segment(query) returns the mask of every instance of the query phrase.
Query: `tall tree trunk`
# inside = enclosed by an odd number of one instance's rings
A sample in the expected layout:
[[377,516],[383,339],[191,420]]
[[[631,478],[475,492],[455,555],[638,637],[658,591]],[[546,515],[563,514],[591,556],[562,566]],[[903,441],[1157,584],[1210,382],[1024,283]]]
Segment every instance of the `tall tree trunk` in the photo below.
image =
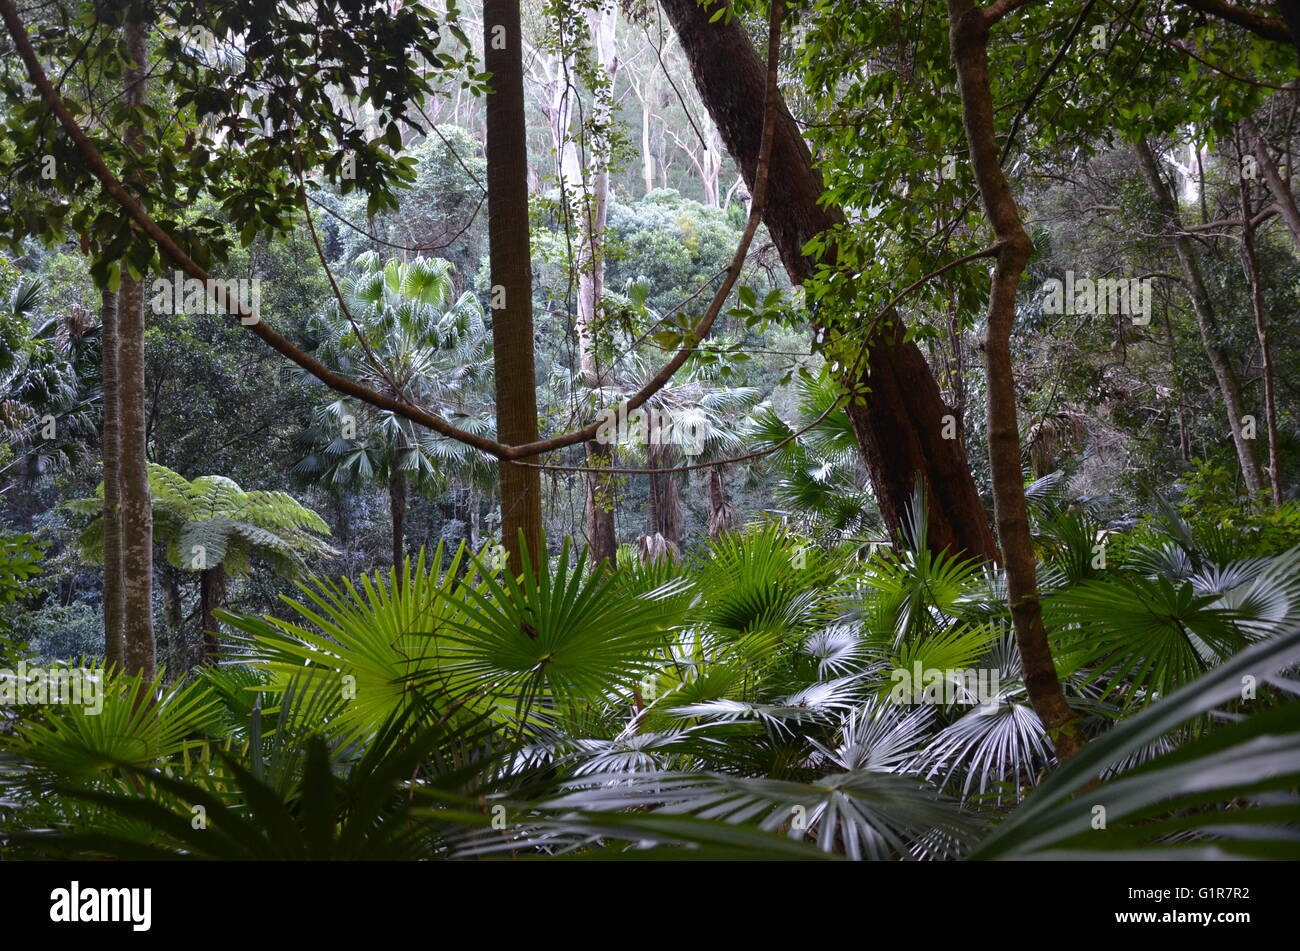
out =
[[405,518],[407,507],[407,485],[405,474],[394,459],[390,462],[387,485],[392,529],[392,552],[393,564],[400,587],[404,564],[405,557],[404,537],[405,533]]
[[1244,177],[1238,177],[1243,219],[1242,243],[1241,247],[1243,271],[1249,285],[1256,332],[1261,354],[1261,369],[1265,406],[1265,425],[1268,441],[1268,462],[1267,473],[1274,506],[1279,506],[1283,503],[1280,472],[1280,451],[1277,422],[1276,380],[1272,357],[1271,342],[1264,309],[1261,270],[1255,248],[1255,230],[1252,220],[1253,211],[1249,186]]
[[[943,439],[952,409],[945,404],[936,381],[919,347],[903,340],[904,328],[895,314],[892,325],[871,339],[868,364],[855,378],[842,381],[855,391],[868,390],[867,405],[850,405],[848,410],[884,521],[894,537],[901,537],[917,476],[923,478],[929,495],[929,544],[936,551],[945,548],[988,559],[997,559],[997,548],[970,470],[961,438]],[[709,23],[714,11],[706,10],[694,0],[660,0],[686,53],[698,91],[752,193],[761,139],[766,71],[738,20]],[[793,283],[802,283],[816,271],[815,261],[802,254],[806,241],[844,219],[839,207],[819,204],[824,188],[801,132],[784,102],[778,102],[778,119],[769,175],[775,186],[764,207],[764,220]]]
[[1168,307],[1162,308],[1164,317],[1165,341],[1171,374],[1177,387],[1179,440],[1180,457],[1185,463],[1192,459],[1191,436],[1187,418],[1188,414],[1185,391],[1177,357],[1175,334]]
[[101,309],[102,411],[103,415],[102,448],[104,487],[104,616],[105,662],[108,667],[122,668],[125,659],[124,608],[124,589],[121,508],[121,427],[118,373],[119,326],[116,294],[107,290],[102,293]]
[[[581,371],[587,386],[595,388],[603,385],[603,375],[599,366],[597,335],[602,314],[605,283],[604,236],[607,224],[610,183],[610,143],[607,135],[601,134],[589,150],[594,166],[583,178],[580,203],[581,243],[579,255],[579,286],[577,331]],[[585,529],[593,568],[602,561],[614,565],[617,547],[614,514],[614,478],[610,473],[588,471],[583,474],[586,482],[585,505]],[[594,117],[597,128],[602,128],[611,118],[610,98],[619,67],[614,41],[614,31],[617,9],[612,2],[587,13],[591,41],[599,66],[611,87],[598,94]],[[592,439],[587,445],[587,465],[593,470],[612,466],[613,448]]]
[[[538,440],[534,351],[528,196],[527,139],[525,125],[520,0],[483,0],[485,68],[492,75],[486,101],[486,132],[489,251],[498,439],[511,446]],[[522,571],[521,538],[535,562],[542,556],[540,470],[503,460],[499,463],[502,541],[513,571]]]
[[[118,376],[121,428],[121,517],[123,562],[124,670],[150,679],[155,675],[156,651],[152,598],[153,580],[153,523],[147,464],[147,438],[144,336],[145,330],[143,281],[131,278],[124,263],[118,302]],[[125,102],[132,107],[145,103],[145,29],[132,13],[125,26],[126,43],[133,62],[126,74]],[[143,148],[139,128],[129,127],[124,137],[128,147],[140,153]]]
[[219,623],[215,616],[215,611],[223,606],[226,593],[226,578],[223,565],[219,565],[200,571],[200,609],[203,638],[203,664],[214,664],[220,650]]
[[1078,718],[1065,699],[1049,647],[1036,586],[1036,563],[1031,541],[1020,459],[1020,442],[1010,339],[1019,282],[1033,247],[1002,169],[998,151],[993,101],[989,83],[987,49],[990,17],[968,0],[949,0],[950,41],[962,103],[963,121],[974,174],[986,215],[1000,246],[992,279],[984,350],[987,379],[987,428],[997,527],[1008,583],[1008,599],[1027,692],[1035,711],[1048,732],[1060,761],[1071,758],[1084,744]]
[[1243,432],[1244,404],[1239,383],[1228,356],[1220,344],[1220,333],[1209,294],[1203,280],[1191,239],[1183,230],[1178,208],[1171,189],[1160,173],[1158,162],[1149,144],[1140,138],[1134,147],[1143,175],[1169,231],[1183,271],[1203,345],[1215,376],[1228,417],[1230,432],[1245,483],[1252,496],[1257,496],[1264,488],[1263,478],[1251,444]]
[[654,161],[651,143],[651,127],[652,113],[648,90],[647,97],[641,101],[642,121],[641,139],[642,159],[642,183],[645,196],[649,194],[654,190]]

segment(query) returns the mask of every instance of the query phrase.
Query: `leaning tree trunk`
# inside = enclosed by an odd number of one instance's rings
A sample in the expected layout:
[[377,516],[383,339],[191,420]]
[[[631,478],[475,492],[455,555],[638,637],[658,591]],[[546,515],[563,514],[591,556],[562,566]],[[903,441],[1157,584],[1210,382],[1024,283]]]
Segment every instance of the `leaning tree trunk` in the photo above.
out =
[[1027,693],[1037,715],[1048,732],[1060,762],[1074,756],[1084,745],[1079,719],[1065,699],[1049,647],[1036,586],[1036,568],[1025,500],[1010,335],[1015,313],[1017,288],[1033,247],[1000,164],[993,101],[989,80],[987,46],[991,17],[969,0],[949,0],[950,42],[957,73],[965,131],[974,174],[984,208],[999,245],[988,307],[988,324],[984,346],[987,381],[987,428],[997,527],[1008,584],[1008,598]]
[[[917,477],[923,478],[929,498],[929,545],[936,551],[947,549],[994,560],[998,552],[960,438],[944,439],[946,417],[953,416],[919,347],[904,340],[902,322],[895,313],[891,325],[872,336],[866,368],[841,382],[856,392],[869,391],[866,405],[850,404],[848,411],[884,522],[894,537],[901,537]],[[751,192],[754,187],[763,122],[766,70],[738,20],[709,22],[715,11],[703,9],[695,0],[661,0],[690,63],[696,87]],[[792,282],[801,284],[815,273],[817,263],[802,252],[808,240],[844,220],[839,207],[822,205],[823,186],[801,132],[783,101],[777,101],[778,122],[772,150],[770,180],[776,184],[764,206],[764,220]]]
[[1134,147],[1140,167],[1173,242],[1186,282],[1204,349],[1216,379],[1228,417],[1230,434],[1237,454],[1243,478],[1252,497],[1257,497],[1265,486],[1251,443],[1243,432],[1245,411],[1240,385],[1227,354],[1220,343],[1220,333],[1210,296],[1203,280],[1191,239],[1183,229],[1173,192],[1160,173],[1156,157],[1146,140],[1139,138]]
[[[121,477],[121,510],[124,630],[124,670],[151,680],[156,669],[156,647],[153,617],[153,534],[152,503],[148,479],[144,341],[145,329],[143,281],[131,278],[124,263],[118,302],[118,387],[120,403]],[[137,19],[129,17],[125,27],[126,44],[133,61],[126,73],[125,101],[129,107],[143,105],[145,98],[145,29]],[[124,137],[127,146],[138,153],[144,149],[139,128],[128,127]]]
[[124,589],[121,517],[121,425],[118,377],[119,339],[117,296],[109,291],[103,291],[101,307],[101,365],[103,426],[102,431],[102,448],[104,495],[104,621],[105,663],[107,667],[122,668],[125,658],[124,609]]
[[[510,446],[538,440],[529,226],[527,148],[522,61],[520,0],[483,0],[485,67],[491,78],[486,101],[489,254],[498,439]],[[542,556],[540,470],[503,460],[499,463],[502,540],[512,571],[522,571],[521,540],[536,564]]]
[[223,605],[226,593],[226,578],[223,565],[219,565],[200,571],[200,609],[203,638],[203,664],[214,664],[220,649],[219,624],[214,612]]

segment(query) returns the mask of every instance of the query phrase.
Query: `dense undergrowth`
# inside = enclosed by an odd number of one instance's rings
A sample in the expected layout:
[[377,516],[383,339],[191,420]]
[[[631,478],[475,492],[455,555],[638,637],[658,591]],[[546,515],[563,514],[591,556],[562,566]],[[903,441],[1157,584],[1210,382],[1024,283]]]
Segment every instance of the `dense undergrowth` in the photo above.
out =
[[[1293,671],[1300,660],[1300,549],[1235,558],[1213,521],[1194,526],[1171,508],[1127,535],[1106,535],[1085,506],[1063,504],[1051,479],[1031,486],[1046,619],[1069,700],[1087,719],[1085,753],[1060,766],[1025,694],[1005,608],[1005,584],[995,569],[913,548],[824,550],[777,524],[725,536],[685,563],[631,561],[593,572],[566,545],[539,571],[506,578],[469,553],[422,552],[402,568],[337,582],[313,577],[277,617],[223,616],[237,634],[219,665],[148,683],[95,668],[105,691],[99,713],[74,704],[23,709],[4,726],[0,800],[3,853],[12,857],[294,859],[613,857],[659,850],[674,857],[925,859],[1145,855],[1300,857],[1294,832],[1300,780],[1300,708]],[[14,669],[22,652],[10,643],[2,666]]]

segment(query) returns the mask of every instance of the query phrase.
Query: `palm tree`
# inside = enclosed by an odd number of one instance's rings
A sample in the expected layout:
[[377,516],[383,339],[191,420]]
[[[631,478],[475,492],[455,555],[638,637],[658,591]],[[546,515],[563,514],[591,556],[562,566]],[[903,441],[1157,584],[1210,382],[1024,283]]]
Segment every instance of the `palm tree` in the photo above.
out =
[[[166,543],[168,562],[177,569],[196,572],[199,577],[201,622],[204,635],[203,660],[212,662],[218,649],[216,612],[225,598],[227,577],[248,574],[254,559],[265,561],[276,571],[288,577],[301,571],[308,556],[335,553],[319,536],[331,534],[322,518],[282,491],[245,491],[233,481],[221,476],[203,476],[190,481],[166,467],[151,463],[149,472],[156,540]],[[94,497],[70,501],[64,505],[73,511],[97,516],[78,538],[83,557],[99,563],[104,553],[103,484]]]
[[[742,450],[742,419],[758,406],[763,394],[755,387],[723,384],[736,369],[726,358],[724,348],[703,350],[669,384],[659,389],[642,408],[648,420],[646,434],[666,420],[677,435],[664,441],[650,438],[633,447],[643,454],[647,468],[670,469],[685,457],[691,462],[715,461]],[[678,556],[682,539],[681,484],[684,475],[658,471],[648,475],[649,493],[647,528],[635,544],[645,557]],[[597,389],[587,386],[582,375],[557,370],[559,390],[576,394],[576,402],[609,407],[635,393],[653,370],[634,348],[634,342],[628,339],[621,354],[614,356]],[[646,304],[651,286],[643,278],[629,281],[623,294],[607,292],[610,309],[618,314],[635,316],[637,325],[657,326],[664,318]],[[735,514],[727,499],[721,469],[710,469],[708,484],[711,515],[708,523],[711,537],[730,529]],[[628,433],[638,428],[629,417]],[[594,500],[589,490],[588,505]]]
[[867,480],[850,418],[844,409],[830,411],[842,397],[841,388],[824,368],[820,373],[801,375],[796,383],[798,403],[795,421],[787,422],[769,405],[762,406],[751,417],[743,435],[750,449],[772,449],[766,463],[778,474],[774,497],[795,514],[794,521],[805,531],[818,537],[843,538],[860,537],[867,532],[880,532],[882,526],[866,484]]
[[[0,795],[19,806],[0,820],[14,847],[42,857],[433,858],[504,853],[544,857],[575,851],[599,858],[639,856],[921,858],[1184,856],[1295,857],[1294,790],[1300,775],[1297,687],[1287,675],[1300,658],[1296,553],[1251,566],[1204,555],[1220,571],[1195,583],[1226,588],[1235,613],[1219,616],[1255,641],[1180,684],[1145,681],[1166,694],[1146,707],[1141,672],[1130,681],[1141,710],[1099,704],[1074,675],[1065,678],[1096,735],[1079,755],[1052,770],[1052,749],[1018,678],[1002,580],[978,561],[931,551],[917,530],[911,547],[862,561],[852,547],[807,550],[806,539],[771,525],[721,537],[689,562],[636,563],[587,574],[568,552],[518,577],[485,569],[465,580],[435,557],[361,579],[357,585],[316,580],[287,617],[230,617],[250,666],[209,671],[169,690],[153,684],[158,715],[143,715],[131,682],[107,676],[102,713],[70,705],[21,722],[9,749],[32,768],[0,772]],[[937,669],[997,665],[1004,676],[993,703],[981,709],[963,700],[919,704],[887,700],[893,672],[913,665]],[[1135,616],[1117,579],[1109,621]],[[1105,609],[1050,624],[1065,637]],[[205,805],[212,829],[197,832],[191,822],[193,803]],[[1143,648],[1154,667],[1168,665],[1156,640]],[[1107,826],[1093,828],[1094,804],[1106,807]],[[1243,695],[1245,681],[1260,684],[1258,698]],[[1209,635],[1214,624],[1202,617],[1194,632]],[[1148,630],[1166,622],[1150,609]],[[250,703],[254,691],[275,704]]]
[[[451,262],[420,257],[407,262],[394,259],[383,264],[375,252],[365,252],[354,261],[354,274],[339,283],[346,308],[336,300],[311,322],[321,341],[315,354],[329,366],[389,395],[429,408],[456,421],[458,425],[495,436],[485,398],[491,389],[490,339],[480,304],[470,291],[455,296]],[[491,463],[479,451],[450,445],[444,437],[416,430],[410,421],[389,412],[337,400],[321,406],[312,425],[300,433],[299,442],[309,450],[293,469],[298,480],[342,490],[383,479],[389,498],[393,565],[401,565],[405,558],[404,527],[409,488],[436,485],[453,477],[479,478]]]

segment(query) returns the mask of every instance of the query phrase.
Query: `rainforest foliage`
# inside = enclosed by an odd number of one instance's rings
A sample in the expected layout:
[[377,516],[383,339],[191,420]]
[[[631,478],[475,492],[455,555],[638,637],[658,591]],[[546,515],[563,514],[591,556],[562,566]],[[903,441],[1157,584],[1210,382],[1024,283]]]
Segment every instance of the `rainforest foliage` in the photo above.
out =
[[173,859],[773,858],[777,859],[1300,858],[1300,214],[1294,188],[1300,47],[1281,6],[1171,0],[947,0],[428,0],[388,3],[0,1],[0,858]]

